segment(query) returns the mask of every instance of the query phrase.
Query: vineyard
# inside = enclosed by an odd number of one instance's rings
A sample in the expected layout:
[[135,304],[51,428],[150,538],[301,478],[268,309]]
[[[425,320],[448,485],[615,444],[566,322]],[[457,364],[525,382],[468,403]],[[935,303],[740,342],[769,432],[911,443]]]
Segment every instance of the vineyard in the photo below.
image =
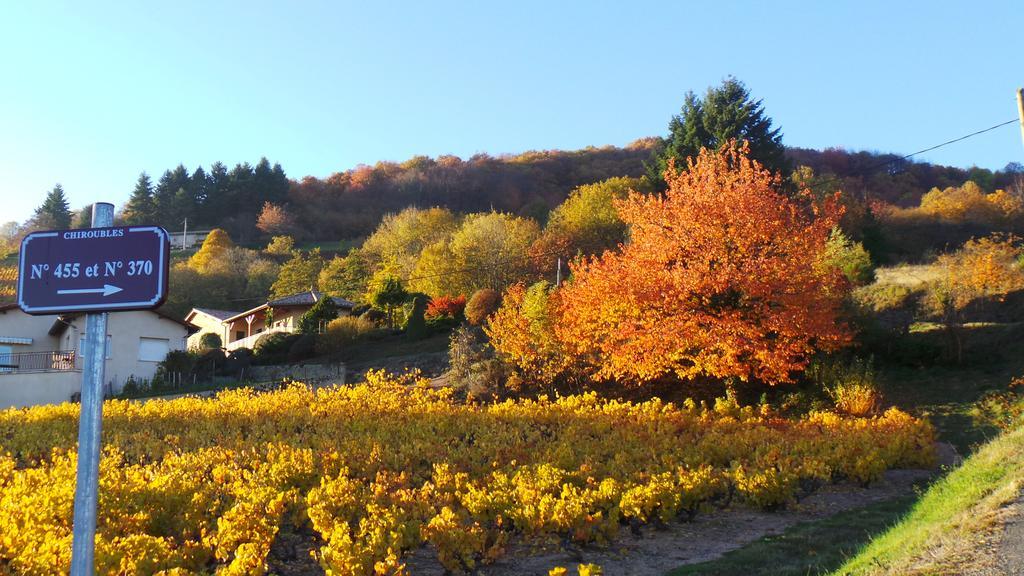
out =
[[16,295],[16,286],[18,269],[16,265],[10,266],[0,266],[0,302],[13,301]]
[[[227,391],[212,399],[188,398],[147,402],[109,401],[104,408],[104,457],[101,465],[97,560],[97,574],[264,573],[274,539],[283,533],[304,535],[315,559],[327,574],[405,574],[407,553],[425,546],[452,572],[466,571],[498,557],[512,540],[544,544],[568,540],[608,544],[623,526],[685,518],[733,502],[768,509],[784,505],[801,492],[840,478],[869,483],[889,468],[928,466],[933,460],[931,425],[894,409],[871,419],[816,412],[798,420],[786,419],[765,408],[742,407],[721,399],[712,407],[603,400],[592,394],[489,404],[462,404],[448,392],[371,373],[367,385],[314,390],[297,384],[276,392]],[[69,568],[78,405],[66,404],[0,412],[0,570],[0,574],[50,574]]]

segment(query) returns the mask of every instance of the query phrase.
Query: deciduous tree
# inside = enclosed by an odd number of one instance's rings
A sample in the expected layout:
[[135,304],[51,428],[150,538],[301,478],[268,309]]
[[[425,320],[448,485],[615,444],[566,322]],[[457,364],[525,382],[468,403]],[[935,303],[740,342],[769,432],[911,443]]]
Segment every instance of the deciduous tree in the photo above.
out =
[[273,204],[269,202],[265,202],[257,220],[257,228],[267,234],[279,236],[287,235],[290,236],[294,235],[297,231],[295,218],[285,207]]
[[352,301],[365,301],[368,283],[370,278],[370,269],[363,254],[357,249],[353,249],[344,257],[335,257],[325,265],[318,278],[318,283],[321,290],[328,294],[345,298]]
[[265,249],[266,253],[279,256],[285,256],[292,255],[295,249],[295,240],[290,236],[283,235],[279,236],[274,236]]
[[1017,240],[1011,237],[993,236],[969,241],[957,252],[940,256],[936,263],[942,273],[939,278],[929,283],[922,302],[923,308],[942,324],[948,339],[947,355],[958,363],[963,361],[965,310],[974,303],[983,305],[986,300],[1001,299],[1011,292],[1024,289],[1024,272],[1019,261],[1024,253]]
[[412,274],[414,280],[409,284],[414,288],[434,295],[445,294],[471,293],[479,289],[491,287],[499,289],[529,277],[531,270],[530,247],[539,235],[539,226],[532,220],[497,212],[469,214],[448,241],[442,240],[429,246],[423,252]]
[[618,177],[576,188],[565,201],[553,210],[541,235],[531,248],[535,266],[542,272],[551,272],[549,264],[559,257],[566,261],[579,255],[594,255],[615,247],[626,239],[627,227],[619,216],[614,204],[615,200],[625,198],[630,191],[646,192],[650,188],[646,179]]
[[271,287],[271,294],[274,299],[316,288],[319,275],[325,265],[319,248],[315,248],[306,254],[298,252],[289,260],[282,265],[277,279]]
[[664,175],[669,187],[664,195],[632,195],[617,204],[622,218],[630,227],[631,241],[621,249],[573,266],[574,280],[561,290],[561,320],[556,327],[557,337],[598,367],[598,377],[643,382],[670,374],[683,378],[705,375],[726,379],[757,379],[772,383],[791,381],[792,372],[802,369],[816,350],[832,350],[849,342],[849,332],[837,318],[843,295],[843,278],[834,269],[824,274],[817,265],[839,213],[831,201],[818,208],[807,190],[794,199],[780,193],[781,179],[750,157],[747,144],[723,146],[718,152],[705,149],[680,173],[671,165]]
[[450,210],[443,208],[420,209],[412,207],[398,213],[386,215],[376,230],[364,243],[361,250],[372,267],[381,268],[390,263],[403,282],[409,278],[420,255],[426,247],[434,243],[448,238],[458,228],[458,222],[455,216]]
[[484,329],[500,359],[515,367],[526,383],[534,385],[551,385],[569,373],[574,365],[574,360],[556,334],[554,325],[558,317],[559,293],[551,291],[551,285],[544,280],[527,288],[522,284],[516,284],[508,288],[503,295],[501,306],[488,320]]
[[223,259],[227,251],[235,246],[229,235],[222,229],[218,228],[211,231],[204,240],[200,250],[193,254],[189,260],[189,266],[200,272],[205,271],[214,261]]

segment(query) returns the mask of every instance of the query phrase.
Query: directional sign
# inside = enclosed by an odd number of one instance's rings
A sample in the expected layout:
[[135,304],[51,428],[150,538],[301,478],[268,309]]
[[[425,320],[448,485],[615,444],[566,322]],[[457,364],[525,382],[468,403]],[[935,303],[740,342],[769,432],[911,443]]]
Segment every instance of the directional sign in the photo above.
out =
[[162,305],[167,293],[169,254],[169,236],[163,228],[152,226],[132,226],[36,232],[25,237],[21,245],[18,281],[18,304],[25,313],[40,315],[79,312],[94,312],[151,309]]

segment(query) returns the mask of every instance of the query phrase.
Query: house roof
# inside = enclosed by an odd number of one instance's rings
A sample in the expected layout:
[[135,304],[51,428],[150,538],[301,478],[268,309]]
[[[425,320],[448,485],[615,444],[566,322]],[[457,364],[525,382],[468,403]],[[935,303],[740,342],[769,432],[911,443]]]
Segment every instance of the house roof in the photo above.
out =
[[[193,312],[199,312],[222,321],[228,318],[238,315],[241,312],[204,308],[194,308]],[[192,313],[189,314],[191,317]]]
[[[325,296],[317,290],[309,290],[269,301],[266,303],[246,311],[238,313],[223,320],[225,323],[233,321],[269,308],[280,307],[292,307],[311,306]],[[355,303],[343,298],[337,297],[330,297],[339,308],[346,308],[350,309],[355,307]]]
[[[312,305],[325,296],[317,290],[310,290],[276,299],[268,302],[269,306],[291,306]],[[356,306],[354,303],[343,298],[335,297],[331,298],[338,307],[349,308]]]
[[[82,315],[81,313],[58,315],[48,332],[52,336],[57,336],[64,332],[70,324],[72,320]],[[190,331],[194,329],[194,327],[181,320],[162,312],[158,310],[147,310],[163,319],[171,321],[182,326]]]

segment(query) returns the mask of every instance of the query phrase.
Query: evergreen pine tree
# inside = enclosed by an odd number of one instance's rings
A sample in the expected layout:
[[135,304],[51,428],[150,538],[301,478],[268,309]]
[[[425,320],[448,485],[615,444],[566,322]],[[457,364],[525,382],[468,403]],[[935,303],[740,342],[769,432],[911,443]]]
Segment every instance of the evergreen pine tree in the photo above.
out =
[[710,87],[702,100],[691,91],[686,95],[681,112],[670,121],[669,134],[662,147],[656,150],[651,161],[647,165],[648,175],[655,183],[664,184],[663,174],[668,165],[669,159],[675,159],[676,170],[685,169],[686,159],[695,157],[702,147],[715,151],[732,140],[745,140],[749,143],[750,157],[774,172],[781,172],[784,177],[791,171],[786,158],[780,128],[772,128],[772,119],[765,114],[761,100],[752,100],[749,91],[743,83],[729,76],[719,87]]
[[90,228],[92,224],[92,206],[91,204],[80,209],[76,212],[72,228],[83,229]]
[[154,206],[153,215],[155,223],[162,225],[167,225],[173,221],[174,204],[175,196],[178,188],[175,184],[174,176],[170,170],[166,170],[161,177],[155,187],[153,195]]
[[152,184],[150,178],[147,173],[142,172],[139,176],[134,190],[124,209],[123,218],[127,224],[137,224],[152,223],[155,219],[154,209],[155,209]]
[[65,229],[70,228],[72,221],[72,214],[62,187],[59,183],[47,195],[43,203],[35,211],[32,221],[35,228],[40,229]]

